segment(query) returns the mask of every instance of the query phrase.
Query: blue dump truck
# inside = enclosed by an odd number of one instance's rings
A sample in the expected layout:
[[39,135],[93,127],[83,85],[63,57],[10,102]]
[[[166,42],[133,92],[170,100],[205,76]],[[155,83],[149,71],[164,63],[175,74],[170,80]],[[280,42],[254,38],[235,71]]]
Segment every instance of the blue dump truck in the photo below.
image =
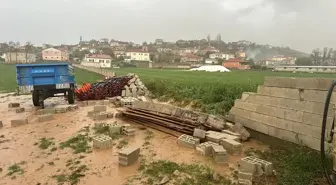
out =
[[44,109],[44,100],[50,97],[54,97],[61,92],[67,99],[69,104],[73,104],[75,99],[74,89],[75,87],[75,81],[74,70],[71,64],[65,63],[54,63],[52,64],[20,64],[16,65],[16,77],[18,88],[19,93],[28,93],[32,92],[32,99],[34,106],[40,106]]

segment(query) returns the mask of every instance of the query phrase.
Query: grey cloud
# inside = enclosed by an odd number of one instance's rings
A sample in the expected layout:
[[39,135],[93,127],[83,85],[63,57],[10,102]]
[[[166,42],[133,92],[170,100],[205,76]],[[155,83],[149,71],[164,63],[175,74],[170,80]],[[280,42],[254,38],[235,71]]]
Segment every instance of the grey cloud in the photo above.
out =
[[220,32],[224,41],[249,40],[259,43],[277,45],[287,45],[296,49],[308,52],[315,47],[335,47],[336,22],[333,20],[336,14],[333,9],[336,5],[335,1],[331,0],[316,1],[310,0],[37,0],[1,0],[0,13],[1,28],[0,33],[0,42],[15,40],[22,42],[29,40],[36,44],[47,43],[57,44],[64,43],[70,44],[78,42],[80,36],[86,39],[106,37],[133,41],[139,43],[143,41],[152,41],[156,38],[172,41],[180,39],[197,39],[204,38],[210,33],[213,38]]

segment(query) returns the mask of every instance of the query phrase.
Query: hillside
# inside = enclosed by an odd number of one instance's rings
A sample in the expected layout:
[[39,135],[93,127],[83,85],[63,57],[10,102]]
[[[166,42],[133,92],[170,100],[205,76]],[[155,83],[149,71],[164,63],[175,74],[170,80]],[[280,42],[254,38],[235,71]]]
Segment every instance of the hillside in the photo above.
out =
[[282,47],[271,47],[259,46],[249,47],[249,46],[245,49],[248,59],[252,59],[255,61],[257,61],[269,58],[276,55],[282,55],[300,58],[301,57],[307,57],[310,55],[308,54],[303,52],[297,51],[287,47],[286,48]]

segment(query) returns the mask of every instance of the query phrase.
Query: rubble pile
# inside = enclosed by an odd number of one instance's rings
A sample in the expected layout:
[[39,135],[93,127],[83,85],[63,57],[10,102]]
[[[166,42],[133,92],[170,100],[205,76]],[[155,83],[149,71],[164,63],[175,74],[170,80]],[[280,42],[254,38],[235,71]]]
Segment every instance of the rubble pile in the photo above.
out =
[[135,97],[142,96],[146,94],[148,94],[148,90],[142,82],[137,75],[131,74],[126,75],[128,76],[114,77],[108,78],[101,82],[98,82],[90,84],[86,83],[80,88],[75,89],[75,94],[76,96],[79,101],[90,100],[102,100],[107,98],[108,97],[114,97],[118,96],[127,97]]

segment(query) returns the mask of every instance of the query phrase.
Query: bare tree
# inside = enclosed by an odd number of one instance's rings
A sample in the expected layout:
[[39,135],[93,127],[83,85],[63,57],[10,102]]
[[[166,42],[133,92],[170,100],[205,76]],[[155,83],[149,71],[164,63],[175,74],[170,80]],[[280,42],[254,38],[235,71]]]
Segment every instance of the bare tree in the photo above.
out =
[[25,60],[27,64],[28,62],[28,53],[32,52],[33,44],[32,46],[31,42],[27,41],[25,45]]
[[310,56],[313,62],[313,64],[317,66],[318,65],[320,65],[321,53],[319,49],[320,48],[316,48],[315,50],[314,48]]

